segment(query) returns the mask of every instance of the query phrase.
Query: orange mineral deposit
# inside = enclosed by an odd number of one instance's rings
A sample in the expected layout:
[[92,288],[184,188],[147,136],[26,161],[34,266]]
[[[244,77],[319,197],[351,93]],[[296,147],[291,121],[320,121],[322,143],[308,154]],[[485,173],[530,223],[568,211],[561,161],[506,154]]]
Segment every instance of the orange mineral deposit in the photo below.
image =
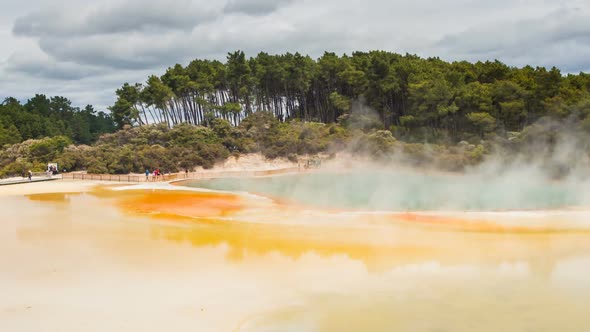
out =
[[211,218],[227,216],[237,212],[245,207],[244,199],[238,195],[234,194],[201,192],[163,191],[143,190],[145,191],[135,191],[129,197],[122,199],[120,204],[128,211],[143,214],[149,214],[157,216],[161,216],[183,218]]

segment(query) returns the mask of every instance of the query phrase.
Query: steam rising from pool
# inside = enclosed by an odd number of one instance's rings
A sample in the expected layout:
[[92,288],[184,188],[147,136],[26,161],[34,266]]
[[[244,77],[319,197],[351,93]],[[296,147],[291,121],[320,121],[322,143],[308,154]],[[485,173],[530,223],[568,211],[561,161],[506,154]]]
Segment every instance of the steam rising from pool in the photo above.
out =
[[507,172],[502,173],[484,172],[462,175],[436,174],[424,174],[410,171],[364,170],[352,170],[344,172],[323,172],[270,177],[237,179],[233,178],[224,178],[187,182],[188,186],[215,190],[249,192],[314,207],[370,210],[403,211],[435,211],[440,210],[463,211],[525,210],[538,209],[556,209],[587,206],[590,197],[587,184],[582,181],[553,181],[528,170],[528,177],[521,173]]

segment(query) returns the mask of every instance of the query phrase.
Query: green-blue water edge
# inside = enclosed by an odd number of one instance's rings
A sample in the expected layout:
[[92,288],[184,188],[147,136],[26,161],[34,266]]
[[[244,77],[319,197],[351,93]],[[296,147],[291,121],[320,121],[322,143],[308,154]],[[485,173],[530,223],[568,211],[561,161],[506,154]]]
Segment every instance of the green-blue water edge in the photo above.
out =
[[582,198],[576,185],[522,178],[504,177],[487,178],[482,176],[421,174],[409,172],[369,171],[351,171],[353,172],[333,173],[324,172],[253,178],[222,178],[186,182],[187,186],[216,190],[248,192],[323,208],[343,208],[398,211],[415,210],[515,210],[560,208],[582,204]]

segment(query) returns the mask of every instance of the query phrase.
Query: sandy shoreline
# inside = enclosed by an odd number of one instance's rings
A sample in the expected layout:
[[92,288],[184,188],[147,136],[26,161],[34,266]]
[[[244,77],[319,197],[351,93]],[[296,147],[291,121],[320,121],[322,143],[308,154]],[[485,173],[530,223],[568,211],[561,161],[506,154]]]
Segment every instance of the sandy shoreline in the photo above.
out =
[[[131,185],[140,184],[145,184],[145,182],[119,182],[92,180],[65,179],[55,180],[55,181],[23,183],[13,184],[5,186],[0,186],[0,196],[16,196],[49,193],[85,192],[90,190],[98,185],[114,185],[127,184]],[[195,171],[199,174],[209,175],[209,176],[224,172],[241,172],[268,171],[293,168],[298,167],[298,163],[294,163],[284,159],[267,160],[261,154],[250,154],[240,156],[239,158],[231,157],[224,162],[217,165],[211,169],[205,169],[199,168]],[[143,176],[141,174],[134,175]]]
[[[172,181],[179,181],[195,179],[232,176],[234,177],[263,176],[265,171],[270,175],[276,175],[283,171],[287,174],[295,172],[323,171],[328,170],[332,172],[344,172],[356,169],[390,170],[394,169],[408,171],[423,172],[423,174],[430,174],[451,175],[444,172],[438,172],[416,169],[396,164],[382,164],[360,157],[345,153],[341,153],[331,157],[322,154],[318,156],[300,156],[298,161],[294,162],[284,158],[279,158],[271,160],[258,153],[244,154],[238,157],[232,156],[223,162],[216,164],[212,169],[205,169],[198,167],[185,178],[185,173],[164,174]],[[99,175],[87,175],[83,172],[66,173],[65,179],[46,182],[26,183],[14,184],[6,186],[0,186],[0,196],[26,195],[44,193],[83,192],[97,185],[132,184],[145,183],[145,174],[112,175],[115,177],[120,177],[123,181],[99,181]],[[305,167],[307,160],[321,159],[321,169],[309,169]],[[83,174],[91,179],[81,179]],[[72,176],[81,176],[73,180]],[[169,182],[165,176],[163,182]],[[103,175],[106,179],[110,175]],[[132,180],[126,179],[127,176]]]
[[112,182],[83,180],[54,180],[56,181],[38,182],[16,184],[8,186],[4,186],[0,187],[0,196],[18,196],[35,194],[54,193],[86,192],[98,185],[113,184]]

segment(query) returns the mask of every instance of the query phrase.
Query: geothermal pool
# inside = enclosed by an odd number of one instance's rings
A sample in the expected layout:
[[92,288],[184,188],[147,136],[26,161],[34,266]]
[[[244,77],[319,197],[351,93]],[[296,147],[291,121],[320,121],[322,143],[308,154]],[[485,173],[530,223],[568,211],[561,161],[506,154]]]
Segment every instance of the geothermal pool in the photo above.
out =
[[395,172],[379,170],[370,171],[326,172],[242,179],[224,178],[185,182],[187,186],[217,190],[253,192],[263,195],[320,208],[337,208],[371,210],[410,211],[421,210],[469,210],[473,211],[547,209],[577,206],[590,202],[589,198],[590,191],[585,184],[578,182],[559,182],[510,176],[504,177],[498,174],[493,178],[479,174],[471,176],[462,176],[442,174],[421,174],[414,172]]
[[[590,300],[590,213],[584,209],[584,196],[571,184],[550,185],[531,183],[529,187],[508,193],[513,199],[485,200],[491,197],[472,188],[478,183],[462,177],[429,179],[371,174],[363,184],[361,174],[321,174],[245,179],[222,179],[173,185],[152,184],[140,186],[97,187],[90,191],[1,197],[0,252],[0,331],[415,331],[590,331],[590,319],[586,308]],[[442,198],[443,187],[451,188],[452,195]],[[494,183],[499,193],[506,188]],[[417,198],[406,198],[413,191]]]

